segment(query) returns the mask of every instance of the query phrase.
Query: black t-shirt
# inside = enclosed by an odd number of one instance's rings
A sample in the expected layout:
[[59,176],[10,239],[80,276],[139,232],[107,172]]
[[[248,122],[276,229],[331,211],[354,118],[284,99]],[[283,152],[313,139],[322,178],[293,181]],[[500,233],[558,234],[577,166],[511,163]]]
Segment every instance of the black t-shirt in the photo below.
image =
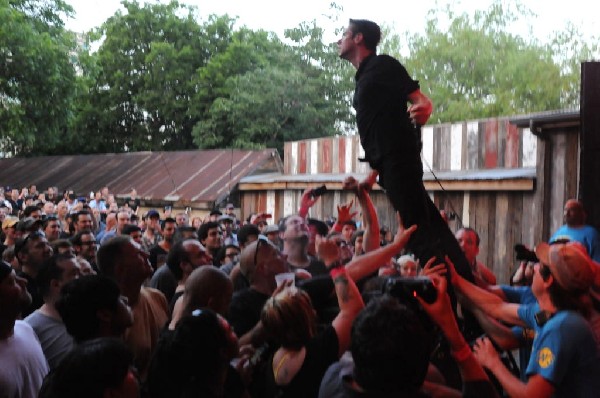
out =
[[288,262],[287,264],[291,272],[299,269],[307,271],[313,276],[326,275],[328,274],[328,270],[323,262],[313,257],[309,256],[310,260],[309,264],[306,268],[298,267],[293,265]]
[[149,259],[150,263],[154,270],[157,270],[161,265],[165,263],[168,254],[169,253],[157,244],[150,249],[149,254]]
[[[334,328],[330,325],[320,333],[309,341],[305,347],[306,351],[305,359],[300,369],[289,384],[285,386],[279,386],[275,384],[273,366],[269,366],[265,367],[266,371],[265,377],[266,379],[264,397],[291,397],[306,398],[317,397],[322,378],[330,365],[339,359],[339,344],[337,334]],[[268,363],[272,364],[273,358],[272,356]]]
[[353,101],[361,143],[365,151],[365,158],[377,170],[384,156],[394,156],[406,163],[420,163],[420,155],[421,143],[420,130],[414,127],[407,113],[407,107],[408,95],[419,88],[419,83],[411,78],[402,64],[392,57],[385,55],[371,55],[362,61],[355,76],[356,86]]
[[[162,331],[156,349],[149,367],[148,377],[143,387],[144,393],[142,396],[149,396],[154,398],[189,397],[217,397],[202,382],[193,378],[186,379],[184,375],[185,370],[180,368],[179,363],[179,357],[173,354],[171,345],[173,340],[174,332],[165,327]],[[238,372],[229,365],[227,371],[222,398],[238,398],[244,396],[246,389]]]
[[43,305],[43,299],[39,291],[39,288],[36,279],[25,273],[20,270],[17,275],[27,280],[27,290],[30,294],[32,298],[32,302],[31,305],[22,311],[22,317],[23,319],[39,308]]
[[241,337],[252,329],[259,322],[262,309],[264,305],[270,296],[261,293],[251,288],[248,288],[234,293],[229,309],[228,320],[237,336]]
[[132,199],[134,198],[128,197],[125,201],[129,208],[131,208],[133,212],[136,212],[140,204],[140,199],[138,198]]

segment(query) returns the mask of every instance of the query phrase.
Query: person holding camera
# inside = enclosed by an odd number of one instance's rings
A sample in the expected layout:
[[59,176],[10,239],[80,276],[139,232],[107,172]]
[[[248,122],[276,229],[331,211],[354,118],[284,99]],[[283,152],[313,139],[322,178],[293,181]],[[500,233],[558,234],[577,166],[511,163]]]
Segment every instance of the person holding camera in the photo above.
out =
[[400,302],[399,298],[387,294],[371,300],[355,321],[352,329],[350,348],[351,358],[345,357],[345,362],[337,363],[331,366],[323,378],[318,397],[329,398],[358,397],[411,397],[452,396],[460,394],[443,385],[426,380],[429,367],[429,358],[435,344],[434,336],[431,332],[431,325],[418,313],[423,309],[441,330],[449,343],[452,355],[461,372],[463,383],[462,397],[496,397],[497,395],[486,374],[475,358],[469,346],[459,330],[447,292],[447,280],[439,275],[431,275],[431,282],[435,291],[435,300],[430,304],[417,295],[411,300]]
[[449,258],[447,260],[453,285],[478,307],[491,317],[508,323],[533,328],[535,333],[532,352],[526,371],[528,378],[526,382],[522,382],[503,365],[489,338],[480,338],[475,344],[475,356],[483,366],[491,371],[510,397],[588,397],[597,396],[600,386],[600,355],[593,332],[586,318],[589,314],[589,299],[590,289],[598,272],[597,266],[578,244],[570,242],[551,245],[540,243],[534,251],[540,261],[534,268],[532,292],[538,303],[523,305],[506,303],[501,298],[470,283],[457,274]]

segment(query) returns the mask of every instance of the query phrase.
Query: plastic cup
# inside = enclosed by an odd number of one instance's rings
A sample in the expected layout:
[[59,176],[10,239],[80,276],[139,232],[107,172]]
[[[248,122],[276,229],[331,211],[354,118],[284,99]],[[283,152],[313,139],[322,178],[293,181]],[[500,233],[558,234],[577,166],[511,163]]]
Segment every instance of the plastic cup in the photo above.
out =
[[283,283],[286,281],[291,280],[292,282],[291,286],[295,286],[295,275],[292,271],[287,273],[282,273],[275,275],[275,278],[277,287],[278,287]]

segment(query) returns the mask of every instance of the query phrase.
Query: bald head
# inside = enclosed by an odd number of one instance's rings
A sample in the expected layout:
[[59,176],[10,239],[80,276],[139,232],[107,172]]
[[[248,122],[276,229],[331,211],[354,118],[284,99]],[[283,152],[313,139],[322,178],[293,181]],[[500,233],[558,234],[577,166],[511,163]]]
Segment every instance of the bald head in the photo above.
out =
[[582,203],[575,199],[570,199],[565,203],[564,210],[564,222],[570,227],[580,227],[584,225],[586,216]]
[[225,273],[217,268],[210,266],[204,266],[194,270],[190,275],[185,284],[184,301],[184,316],[199,308],[209,308],[224,316],[228,309],[233,290],[233,286],[231,281]]

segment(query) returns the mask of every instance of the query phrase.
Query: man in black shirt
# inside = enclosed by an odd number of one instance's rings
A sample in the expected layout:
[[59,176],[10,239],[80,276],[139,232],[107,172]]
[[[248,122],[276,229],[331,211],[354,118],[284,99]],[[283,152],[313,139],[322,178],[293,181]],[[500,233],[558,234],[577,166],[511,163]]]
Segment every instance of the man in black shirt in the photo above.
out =
[[[423,263],[435,255],[442,261],[446,254],[451,258],[460,274],[472,282],[472,276],[466,259],[454,237],[425,190],[422,180],[423,171],[420,155],[422,143],[419,126],[426,123],[432,111],[432,103],[420,90],[418,81],[412,79],[402,64],[388,55],[377,55],[375,51],[381,36],[380,27],[372,21],[351,19],[348,27],[338,42],[339,55],[353,64],[356,69],[356,87],[353,100],[361,142],[365,152],[365,158],[373,170],[362,184],[370,189],[379,174],[379,185],[384,188],[393,206],[399,213],[405,228],[417,223],[418,227],[407,246]],[[407,101],[412,105],[407,107]]]

